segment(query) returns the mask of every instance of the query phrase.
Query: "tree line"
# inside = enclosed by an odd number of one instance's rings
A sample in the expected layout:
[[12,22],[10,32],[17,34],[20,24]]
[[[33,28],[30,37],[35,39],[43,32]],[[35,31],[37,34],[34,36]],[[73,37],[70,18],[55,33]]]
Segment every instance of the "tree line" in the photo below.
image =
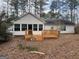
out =
[[[55,19],[62,18],[67,20],[71,20],[70,21],[75,23],[76,21],[78,24],[78,14],[76,13],[79,5],[79,1],[77,0],[61,0],[63,1],[59,0],[50,0],[52,1],[50,7],[47,7],[51,9],[50,10],[47,14],[42,11],[46,10],[42,7],[49,4],[45,3],[48,1],[44,0],[3,0],[6,1],[7,5],[8,5],[12,6],[10,8],[8,7],[6,8],[9,9],[10,9],[11,14],[9,16],[9,13],[7,9],[7,16],[6,14],[6,16],[12,19],[12,20],[18,18],[20,13],[21,13],[21,16],[26,14],[27,13],[27,9],[29,1],[32,1],[33,2],[32,6],[34,3],[34,9],[35,7],[34,13],[35,15],[40,14],[41,17],[48,19],[57,18]],[[65,12],[67,14],[62,14]],[[63,11],[63,13],[60,12]],[[64,9],[63,7],[64,5]]]
[[[74,22],[78,23],[78,17],[79,17],[77,12],[79,12],[78,9],[79,5],[79,1],[77,0],[61,0],[63,1],[57,0],[53,0],[50,6],[50,10],[47,14],[43,13],[43,15],[42,13],[43,17],[47,18],[45,17],[50,18],[56,18],[56,19],[60,18],[68,20],[71,20],[69,21],[76,23]],[[65,12],[67,14],[63,14]],[[63,13],[61,12],[62,10],[63,12]]]

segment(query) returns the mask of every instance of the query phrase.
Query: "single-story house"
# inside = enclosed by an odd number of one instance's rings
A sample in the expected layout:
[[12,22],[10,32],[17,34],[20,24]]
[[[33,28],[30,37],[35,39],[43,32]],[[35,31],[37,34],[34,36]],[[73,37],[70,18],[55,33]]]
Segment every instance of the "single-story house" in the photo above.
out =
[[46,30],[54,29],[55,30],[59,30],[61,34],[62,33],[75,33],[75,29],[74,31],[75,27],[75,24],[72,22],[68,20],[57,19],[59,20],[55,19],[57,20],[46,20],[45,27]]
[[20,19],[13,22],[13,25],[10,29],[14,36],[15,35],[25,35],[25,29],[26,31],[31,30],[33,35],[43,34],[42,33],[42,31],[45,30],[51,30],[52,29],[61,31],[59,32],[62,33],[74,33],[74,23],[70,22],[71,21],[62,20],[58,21],[60,20],[48,20],[46,21],[37,17],[30,13],[27,14],[27,15],[21,18]]
[[[42,32],[43,29],[44,31],[44,25],[45,21],[40,19],[40,18],[37,17],[30,13],[28,13],[28,14],[18,20],[17,20],[13,22],[12,31],[10,31],[14,34],[12,35],[25,35],[25,30],[28,30],[26,31],[31,30],[32,30],[33,35],[41,34]],[[11,28],[10,27],[10,29],[11,29]]]

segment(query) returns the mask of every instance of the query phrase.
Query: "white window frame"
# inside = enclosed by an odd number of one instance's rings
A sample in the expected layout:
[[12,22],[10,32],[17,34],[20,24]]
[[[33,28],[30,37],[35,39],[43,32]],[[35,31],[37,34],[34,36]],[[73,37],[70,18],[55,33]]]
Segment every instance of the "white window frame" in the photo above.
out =
[[[33,27],[33,31],[38,31],[38,25],[39,24],[33,24],[33,25],[32,29]],[[37,27],[35,27],[33,26],[36,25],[37,25]],[[34,29],[36,28],[37,30]]]
[[66,25],[61,25],[61,29],[60,27],[61,31],[66,31]]
[[[43,24],[39,24],[39,29],[38,27],[39,31],[41,31],[43,30]],[[42,25],[42,30],[40,30],[40,25]]]
[[19,28],[19,30],[15,30],[15,25],[16,25],[18,24],[14,24],[14,31],[21,31],[20,27],[21,29],[21,25],[20,24],[17,25],[20,25]]

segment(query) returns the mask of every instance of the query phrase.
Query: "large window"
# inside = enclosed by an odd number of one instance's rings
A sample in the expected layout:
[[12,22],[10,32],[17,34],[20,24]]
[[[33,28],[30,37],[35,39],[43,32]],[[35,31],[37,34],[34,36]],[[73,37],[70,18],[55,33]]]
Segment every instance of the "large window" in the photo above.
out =
[[36,31],[37,31],[37,24],[34,24],[33,26],[33,30]]
[[27,29],[27,24],[22,24],[22,31],[28,30]]
[[66,26],[65,25],[61,25],[61,31],[66,31]]
[[14,30],[16,31],[20,31],[20,24],[14,24]]
[[43,29],[43,25],[41,24],[39,24],[39,31],[42,31]]

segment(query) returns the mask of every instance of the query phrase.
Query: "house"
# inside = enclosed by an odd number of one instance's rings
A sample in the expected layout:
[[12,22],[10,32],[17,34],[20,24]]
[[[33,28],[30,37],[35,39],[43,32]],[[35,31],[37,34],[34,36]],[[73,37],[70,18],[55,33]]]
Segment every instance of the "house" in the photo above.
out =
[[44,31],[44,25],[45,21],[38,18],[32,14],[30,13],[28,13],[28,14],[20,19],[13,22],[12,30],[14,31],[10,31],[14,34],[12,35],[25,35],[25,30],[28,30],[26,31],[31,30],[33,35],[41,34],[42,32],[43,29]]
[[55,19],[57,20],[46,20],[45,27],[46,30],[54,29],[55,30],[59,30],[61,34],[62,33],[75,33],[75,29],[74,31],[75,27],[75,24],[72,22],[68,20],[57,19],[59,20]]
[[58,21],[60,20],[48,20],[46,21],[39,18],[30,13],[27,14],[27,15],[21,18],[20,19],[13,22],[12,31],[10,31],[14,34],[12,35],[25,35],[25,29],[26,31],[31,30],[32,33],[30,34],[37,35],[42,34],[42,31],[45,30],[52,30],[50,29],[58,30],[62,33],[74,33],[74,23],[70,22],[71,21],[62,20]]

